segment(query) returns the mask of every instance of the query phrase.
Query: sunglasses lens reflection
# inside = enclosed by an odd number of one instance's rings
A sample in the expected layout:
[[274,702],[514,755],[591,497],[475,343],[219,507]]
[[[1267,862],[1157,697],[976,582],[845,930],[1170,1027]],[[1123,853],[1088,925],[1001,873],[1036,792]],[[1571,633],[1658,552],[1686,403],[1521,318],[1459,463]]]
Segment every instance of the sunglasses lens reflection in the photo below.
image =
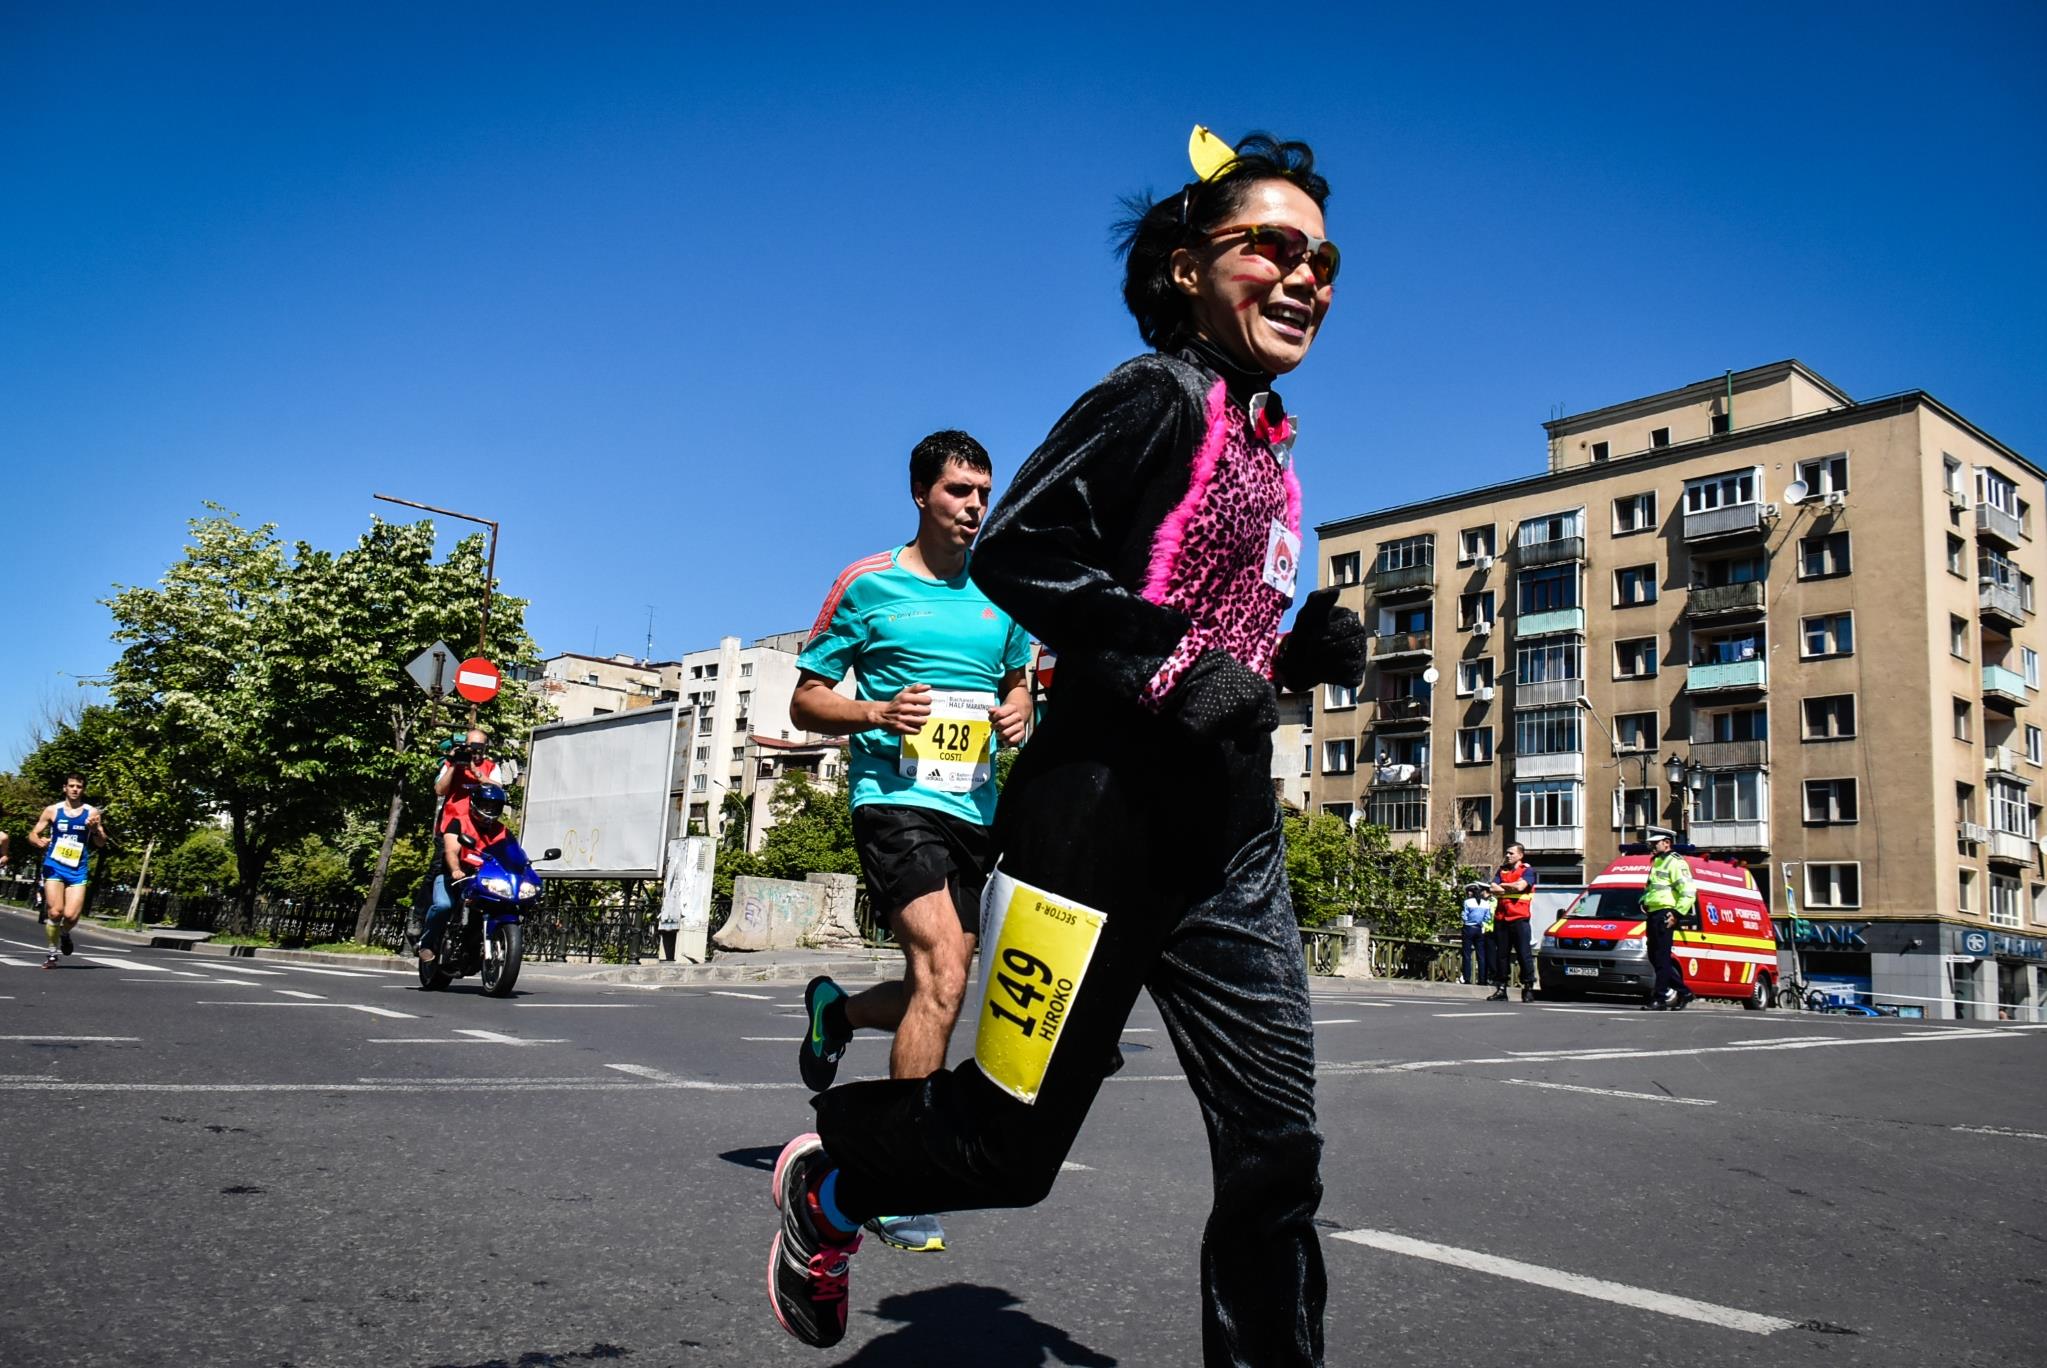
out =
[[1340,256],[1334,244],[1324,241],[1310,251],[1310,239],[1294,228],[1271,225],[1260,225],[1249,229],[1247,236],[1247,250],[1287,270],[1305,258],[1320,284],[1327,285],[1334,282],[1340,263]]

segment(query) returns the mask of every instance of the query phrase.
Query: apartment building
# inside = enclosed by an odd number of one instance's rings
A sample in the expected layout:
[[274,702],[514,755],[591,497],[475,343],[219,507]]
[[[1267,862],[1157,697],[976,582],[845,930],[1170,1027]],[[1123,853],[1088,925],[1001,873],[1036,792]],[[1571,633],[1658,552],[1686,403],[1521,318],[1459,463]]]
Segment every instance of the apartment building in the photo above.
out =
[[2047,559],[2035,522],[2045,487],[2040,468],[1921,390],[1860,403],[1796,361],[1784,361],[1548,422],[1547,468],[1531,476],[1321,525],[1322,576],[1377,631],[1363,688],[1322,690],[1315,701],[1312,807],[1383,824],[1409,843],[1461,839],[1474,854],[1517,839],[1550,885],[1580,883],[1650,824],[1678,828],[1697,846],[1748,865],[1780,918],[1780,941],[1798,937],[1790,912],[1809,919],[1798,948],[1808,976],[1931,1015],[2038,1017],[2047,978],[2047,893],[2036,829],[2046,781],[2035,587]]
[[538,678],[527,681],[527,686],[551,706],[555,720],[574,720],[611,714],[674,699],[674,693],[664,691],[660,667],[626,655],[599,656],[565,652],[542,661]]

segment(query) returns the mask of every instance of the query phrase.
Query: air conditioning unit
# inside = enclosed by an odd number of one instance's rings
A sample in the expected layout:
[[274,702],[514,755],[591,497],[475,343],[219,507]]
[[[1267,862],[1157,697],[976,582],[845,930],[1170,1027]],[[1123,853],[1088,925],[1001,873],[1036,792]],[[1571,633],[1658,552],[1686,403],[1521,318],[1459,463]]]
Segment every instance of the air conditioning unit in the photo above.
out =
[[1778,517],[1780,512],[1779,504],[1770,501],[1761,506],[1761,516],[1766,519],[1773,519]]
[[1477,619],[1472,623],[1471,630],[1474,635],[1483,637],[1491,634],[1493,627],[1492,621],[1487,619]]
[[1844,506],[1846,501],[1844,491],[1833,491],[1822,496],[1821,503],[1826,506],[1838,508]]
[[1985,757],[1986,769],[2008,772],[2015,772],[2014,754],[2008,746],[2000,746],[1987,751]]
[[1983,844],[1989,841],[1989,833],[1986,827],[1977,823],[1963,821],[1958,824],[1960,841],[1974,844]]
[[1494,563],[1494,556],[1487,554],[1482,554],[1475,558],[1474,565],[1477,570],[1482,571],[1490,570]]
[[1495,695],[1495,688],[1489,685],[1480,687],[1476,692],[1477,699],[1481,702],[1491,702]]
[[1967,494],[1964,490],[1951,488],[1946,491],[1949,503],[1956,509],[1965,510],[1969,507],[1969,499]]

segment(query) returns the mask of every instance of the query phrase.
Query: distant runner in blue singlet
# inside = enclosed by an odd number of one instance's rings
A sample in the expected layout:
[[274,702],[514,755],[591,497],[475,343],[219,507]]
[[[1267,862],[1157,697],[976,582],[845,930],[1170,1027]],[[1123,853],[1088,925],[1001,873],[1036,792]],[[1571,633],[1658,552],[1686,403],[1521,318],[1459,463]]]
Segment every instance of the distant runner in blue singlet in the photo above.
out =
[[41,866],[48,917],[44,930],[50,947],[43,967],[56,968],[60,952],[68,956],[74,950],[70,931],[82,915],[90,872],[91,852],[103,845],[106,839],[99,810],[84,803],[85,776],[75,772],[66,776],[63,800],[44,809],[28,839],[42,850]]

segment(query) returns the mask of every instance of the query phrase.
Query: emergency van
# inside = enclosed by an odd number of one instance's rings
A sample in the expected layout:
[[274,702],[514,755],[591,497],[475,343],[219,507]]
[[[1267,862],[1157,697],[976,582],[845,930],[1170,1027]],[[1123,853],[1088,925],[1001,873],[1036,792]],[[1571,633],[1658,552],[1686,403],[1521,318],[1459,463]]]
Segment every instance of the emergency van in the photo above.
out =
[[[1634,992],[1649,997],[1655,974],[1648,958],[1646,917],[1640,905],[1652,858],[1646,848],[1629,844],[1542,935],[1538,957],[1540,985],[1545,996],[1570,997],[1589,990]],[[1691,871],[1696,899],[1692,913],[1679,921],[1672,950],[1685,985],[1697,996],[1740,1000],[1745,1008],[1762,1009],[1773,1005],[1778,959],[1770,915],[1748,869],[1680,850]]]

